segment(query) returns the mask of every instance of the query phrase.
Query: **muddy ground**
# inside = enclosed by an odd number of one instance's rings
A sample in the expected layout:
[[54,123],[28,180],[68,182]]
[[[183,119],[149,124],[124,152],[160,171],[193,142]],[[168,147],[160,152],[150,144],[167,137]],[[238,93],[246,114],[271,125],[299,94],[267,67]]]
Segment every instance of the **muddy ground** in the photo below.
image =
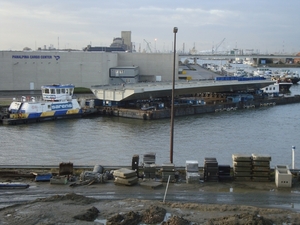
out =
[[[100,199],[96,197],[86,197],[95,193],[102,192],[109,193],[109,191],[124,194],[142,190],[141,193],[149,193],[164,192],[166,184],[154,190],[145,188],[138,184],[131,187],[114,185],[113,181],[103,184],[95,184],[88,186],[80,186],[72,188],[68,185],[55,185],[47,183],[38,183],[30,181],[31,189],[23,190],[19,193],[16,189],[16,194],[30,196],[38,192],[47,196],[24,202],[19,203],[0,209],[0,224],[33,224],[37,225],[72,224],[98,224],[117,225],[154,224],[185,225],[205,224],[209,225],[220,224],[228,225],[247,224],[300,224],[300,213],[293,209],[283,209],[271,207],[264,207],[244,205],[226,204],[204,204],[193,202],[174,201],[174,199],[161,200],[145,200],[132,197],[126,197],[118,200]],[[250,188],[252,192],[266,190],[274,188],[274,183],[250,183],[246,184],[232,183],[222,183],[203,184],[170,184],[169,191],[173,193],[180,188],[190,191],[200,187],[202,192],[217,192],[225,188],[232,187],[246,190],[246,194]],[[15,190],[5,190],[1,190],[11,194]],[[245,195],[245,202],[247,202],[247,197],[251,195]],[[299,189],[297,182],[295,189]],[[172,188],[176,185],[176,189]]]
[[64,195],[57,195],[47,198],[39,199],[26,203],[8,207],[0,211],[0,220],[1,224],[35,224],[39,225],[52,224],[105,224],[109,225],[118,224],[126,225],[143,224],[169,224],[175,225],[206,224],[208,225],[217,224],[300,224],[300,214],[289,210],[276,209],[272,208],[263,208],[239,205],[222,205],[172,202],[168,202],[132,199],[126,199],[117,201],[99,200],[72,193]]

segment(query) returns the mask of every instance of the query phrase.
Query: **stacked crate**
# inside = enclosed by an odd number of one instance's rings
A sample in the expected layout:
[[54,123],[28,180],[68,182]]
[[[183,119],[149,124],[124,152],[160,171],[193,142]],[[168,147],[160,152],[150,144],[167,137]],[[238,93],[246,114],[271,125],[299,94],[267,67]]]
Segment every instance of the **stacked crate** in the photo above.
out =
[[231,181],[232,179],[231,173],[231,169],[230,165],[220,165],[218,166],[219,170],[218,168],[219,181]]
[[174,182],[175,180],[175,167],[173,163],[165,163],[163,164],[162,165],[161,171],[162,173],[162,180],[163,182],[167,182],[170,175],[170,182]]
[[143,166],[144,174],[144,178],[155,178],[156,176],[156,166],[155,161],[156,157],[155,153],[145,153],[143,157]]
[[271,172],[270,165],[271,157],[268,155],[264,155],[252,154],[252,180],[254,181],[258,181],[265,182],[270,181],[270,170]]
[[199,170],[198,161],[192,160],[187,160],[186,163],[186,183],[199,183],[200,179]]
[[146,164],[155,164],[156,154],[151,152],[152,153],[147,153],[143,155],[143,163]]
[[135,184],[138,183],[138,178],[135,170],[131,170],[126,168],[120,168],[122,169],[115,170],[113,174],[115,179],[114,182],[116,184],[120,184],[130,186]]
[[205,158],[204,163],[204,181],[218,181],[218,172],[219,168],[218,167],[218,163],[216,159],[217,158]]
[[234,179],[238,181],[251,181],[252,173],[252,159],[251,155],[235,154],[233,154],[232,157],[233,161],[233,165]]
[[144,178],[152,178],[152,179],[156,178],[156,164],[144,164],[143,168],[144,172]]

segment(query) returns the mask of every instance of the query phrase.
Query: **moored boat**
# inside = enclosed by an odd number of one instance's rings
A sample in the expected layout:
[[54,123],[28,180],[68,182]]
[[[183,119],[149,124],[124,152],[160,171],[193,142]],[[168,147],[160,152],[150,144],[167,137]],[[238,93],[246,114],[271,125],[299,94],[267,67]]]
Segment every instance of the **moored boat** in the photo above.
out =
[[10,105],[8,109],[8,113],[2,119],[3,124],[16,124],[32,122],[38,122],[46,120],[52,120],[64,118],[77,117],[82,117],[83,112],[77,100],[78,99],[73,98],[74,89],[74,85],[70,84],[60,85],[62,84],[53,84],[51,85],[46,85],[41,87],[42,93],[42,99],[39,101],[34,97],[29,98],[24,96],[19,100],[14,99]]
[[253,73],[254,76],[260,76],[264,77],[267,76],[271,76],[273,72],[269,68],[263,67],[261,68],[257,68]]
[[291,87],[293,83],[291,82],[280,80],[281,79],[276,80],[272,79],[276,82],[273,84],[260,89],[263,91],[263,92],[268,94],[269,95],[278,96],[280,92],[281,93],[285,93],[290,91],[290,87]]

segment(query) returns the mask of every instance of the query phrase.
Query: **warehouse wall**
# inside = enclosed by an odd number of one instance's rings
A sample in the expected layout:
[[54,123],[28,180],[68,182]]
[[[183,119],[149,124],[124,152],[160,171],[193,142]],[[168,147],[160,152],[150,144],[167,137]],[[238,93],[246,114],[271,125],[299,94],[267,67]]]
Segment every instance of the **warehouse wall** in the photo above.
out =
[[[146,53],[126,53],[114,52],[110,53],[104,52],[93,52],[73,51],[69,52],[57,51],[36,51],[32,52],[20,51],[2,51],[0,54],[0,91],[13,90],[39,90],[42,85],[58,83],[65,84],[71,83],[78,87],[85,87],[89,88],[93,85],[102,85],[109,84],[109,68],[119,66],[139,66],[140,74],[145,77],[150,77],[161,76],[161,81],[168,81],[172,80],[173,68],[173,54],[164,54],[156,53],[152,54]],[[176,63],[176,76],[178,69]]]

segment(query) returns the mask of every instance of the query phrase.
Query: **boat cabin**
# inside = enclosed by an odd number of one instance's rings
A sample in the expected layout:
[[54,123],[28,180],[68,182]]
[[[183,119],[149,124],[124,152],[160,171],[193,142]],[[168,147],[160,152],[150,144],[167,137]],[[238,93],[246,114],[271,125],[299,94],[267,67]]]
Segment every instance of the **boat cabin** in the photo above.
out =
[[51,85],[45,85],[41,87],[43,100],[48,101],[59,101],[72,100],[72,97],[74,92],[74,88],[75,86],[71,84],[62,85],[60,84],[55,84]]
[[280,88],[278,83],[275,83],[266,87],[260,89],[264,92],[262,93],[265,93],[271,96],[278,96],[280,91]]

